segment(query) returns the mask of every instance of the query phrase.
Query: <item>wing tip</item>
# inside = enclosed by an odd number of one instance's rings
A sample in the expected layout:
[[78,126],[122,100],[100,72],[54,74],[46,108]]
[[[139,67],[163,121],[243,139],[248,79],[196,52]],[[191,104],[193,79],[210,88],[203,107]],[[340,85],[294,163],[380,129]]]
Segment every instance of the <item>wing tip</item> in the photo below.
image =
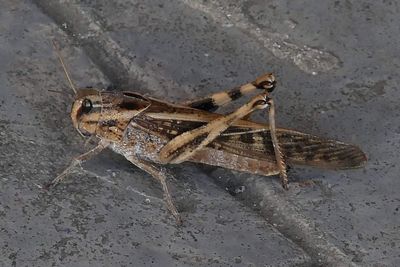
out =
[[322,162],[315,164],[320,167],[324,167],[328,169],[339,170],[353,169],[360,168],[364,166],[368,160],[367,155],[357,146],[349,144],[343,144],[343,146],[340,154],[331,158],[326,159]]
[[339,169],[350,169],[359,168],[364,166],[368,160],[368,158],[366,154],[357,146],[353,145],[347,145],[349,148],[349,152],[347,157],[347,160],[342,161],[343,166]]
[[354,145],[339,142],[335,142],[333,149],[329,149],[328,151],[315,151],[315,154],[319,156],[312,157],[309,161],[306,157],[299,159],[292,159],[288,161],[295,164],[313,166],[315,167],[336,170],[354,169],[363,167],[368,160],[367,155],[358,147]]

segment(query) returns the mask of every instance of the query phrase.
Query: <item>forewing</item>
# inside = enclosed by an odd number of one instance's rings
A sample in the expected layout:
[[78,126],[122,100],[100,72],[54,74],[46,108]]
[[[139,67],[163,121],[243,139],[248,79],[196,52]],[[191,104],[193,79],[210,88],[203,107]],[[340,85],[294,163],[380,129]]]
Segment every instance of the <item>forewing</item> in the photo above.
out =
[[170,140],[179,135],[183,133],[197,128],[201,126],[206,124],[205,122],[187,121],[176,120],[171,117],[171,119],[156,119],[145,115],[143,116],[137,116],[131,120],[140,126],[145,130],[161,137],[166,138]]
[[[333,140],[325,139],[315,136],[295,131],[283,129],[278,129],[277,134],[280,146],[284,156],[288,163],[292,164],[309,165],[332,169],[342,169],[360,167],[366,160],[366,156],[358,147],[348,144]],[[251,132],[252,130],[248,128],[248,133],[244,132],[237,134],[230,134],[220,137],[215,141],[214,145],[232,153],[238,154],[249,157],[263,158],[267,158],[272,161],[275,161],[274,152],[270,135],[269,130],[258,132]]]
[[[355,168],[361,166],[366,160],[365,154],[356,146],[333,140],[325,139],[315,136],[287,129],[278,129],[277,134],[281,148],[285,158],[289,164],[309,165],[319,167],[333,169],[338,169]],[[229,127],[224,133],[208,146],[212,148],[224,151],[241,156],[274,162],[275,158],[268,125],[258,124],[244,121],[240,121],[234,126]],[[215,113],[210,118],[202,117],[202,121],[176,120],[173,115],[169,118],[157,119],[147,116],[139,116],[133,119],[138,124],[154,134],[171,139],[183,133],[206,124],[206,122],[215,118]]]

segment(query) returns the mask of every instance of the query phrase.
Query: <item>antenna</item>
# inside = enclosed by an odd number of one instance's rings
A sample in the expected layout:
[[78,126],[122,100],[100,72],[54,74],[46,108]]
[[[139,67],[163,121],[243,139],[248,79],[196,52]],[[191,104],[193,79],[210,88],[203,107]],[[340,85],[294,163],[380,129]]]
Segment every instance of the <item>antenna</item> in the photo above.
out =
[[62,66],[67,79],[71,88],[75,94],[76,96],[77,92],[77,91],[74,86],[71,79],[66,67],[63,60],[59,49],[58,44],[55,40],[52,40],[53,46],[56,52],[60,62]]

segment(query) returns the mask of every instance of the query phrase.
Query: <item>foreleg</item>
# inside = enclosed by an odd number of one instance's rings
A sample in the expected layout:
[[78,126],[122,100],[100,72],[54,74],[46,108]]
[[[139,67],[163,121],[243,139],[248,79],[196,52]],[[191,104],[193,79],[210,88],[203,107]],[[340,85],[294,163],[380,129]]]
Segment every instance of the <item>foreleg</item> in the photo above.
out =
[[69,166],[59,175],[52,181],[44,186],[44,188],[48,189],[55,186],[56,185],[62,181],[73,169],[75,167],[88,160],[94,156],[98,154],[107,147],[110,143],[106,141],[100,141],[97,146],[92,149],[89,151],[73,159]]

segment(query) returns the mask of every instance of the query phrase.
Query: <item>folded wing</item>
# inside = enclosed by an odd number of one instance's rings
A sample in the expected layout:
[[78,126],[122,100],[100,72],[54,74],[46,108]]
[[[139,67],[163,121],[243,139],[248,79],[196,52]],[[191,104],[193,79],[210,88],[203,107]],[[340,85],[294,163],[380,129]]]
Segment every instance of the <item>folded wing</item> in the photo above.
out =
[[[319,167],[331,169],[343,169],[359,167],[365,163],[366,157],[364,153],[356,146],[333,140],[326,139],[319,137],[291,130],[283,129],[278,129],[277,134],[281,148],[285,158],[289,164],[309,165]],[[213,145],[217,148],[236,154],[252,158],[268,159],[274,161],[274,152],[270,135],[269,130],[265,130],[260,132],[252,132],[249,128],[247,132],[243,131],[236,134],[227,132],[225,135],[218,138]],[[233,130],[238,131],[238,129]]]
[[[338,141],[326,139],[296,131],[287,129],[278,129],[277,133],[280,145],[285,158],[289,164],[307,165],[331,169],[343,169],[360,167],[366,162],[366,155],[356,146]],[[264,161],[275,162],[275,157],[269,130],[268,125],[255,123],[248,121],[240,121],[235,125],[228,128],[224,133],[208,146],[210,148],[221,150],[240,156]],[[154,134],[165,137],[170,140],[176,136],[205,124],[209,121],[221,115],[209,113],[201,114],[196,117],[197,121],[193,121],[178,119],[173,116],[166,118],[161,118],[161,116],[138,116],[132,120]]]

